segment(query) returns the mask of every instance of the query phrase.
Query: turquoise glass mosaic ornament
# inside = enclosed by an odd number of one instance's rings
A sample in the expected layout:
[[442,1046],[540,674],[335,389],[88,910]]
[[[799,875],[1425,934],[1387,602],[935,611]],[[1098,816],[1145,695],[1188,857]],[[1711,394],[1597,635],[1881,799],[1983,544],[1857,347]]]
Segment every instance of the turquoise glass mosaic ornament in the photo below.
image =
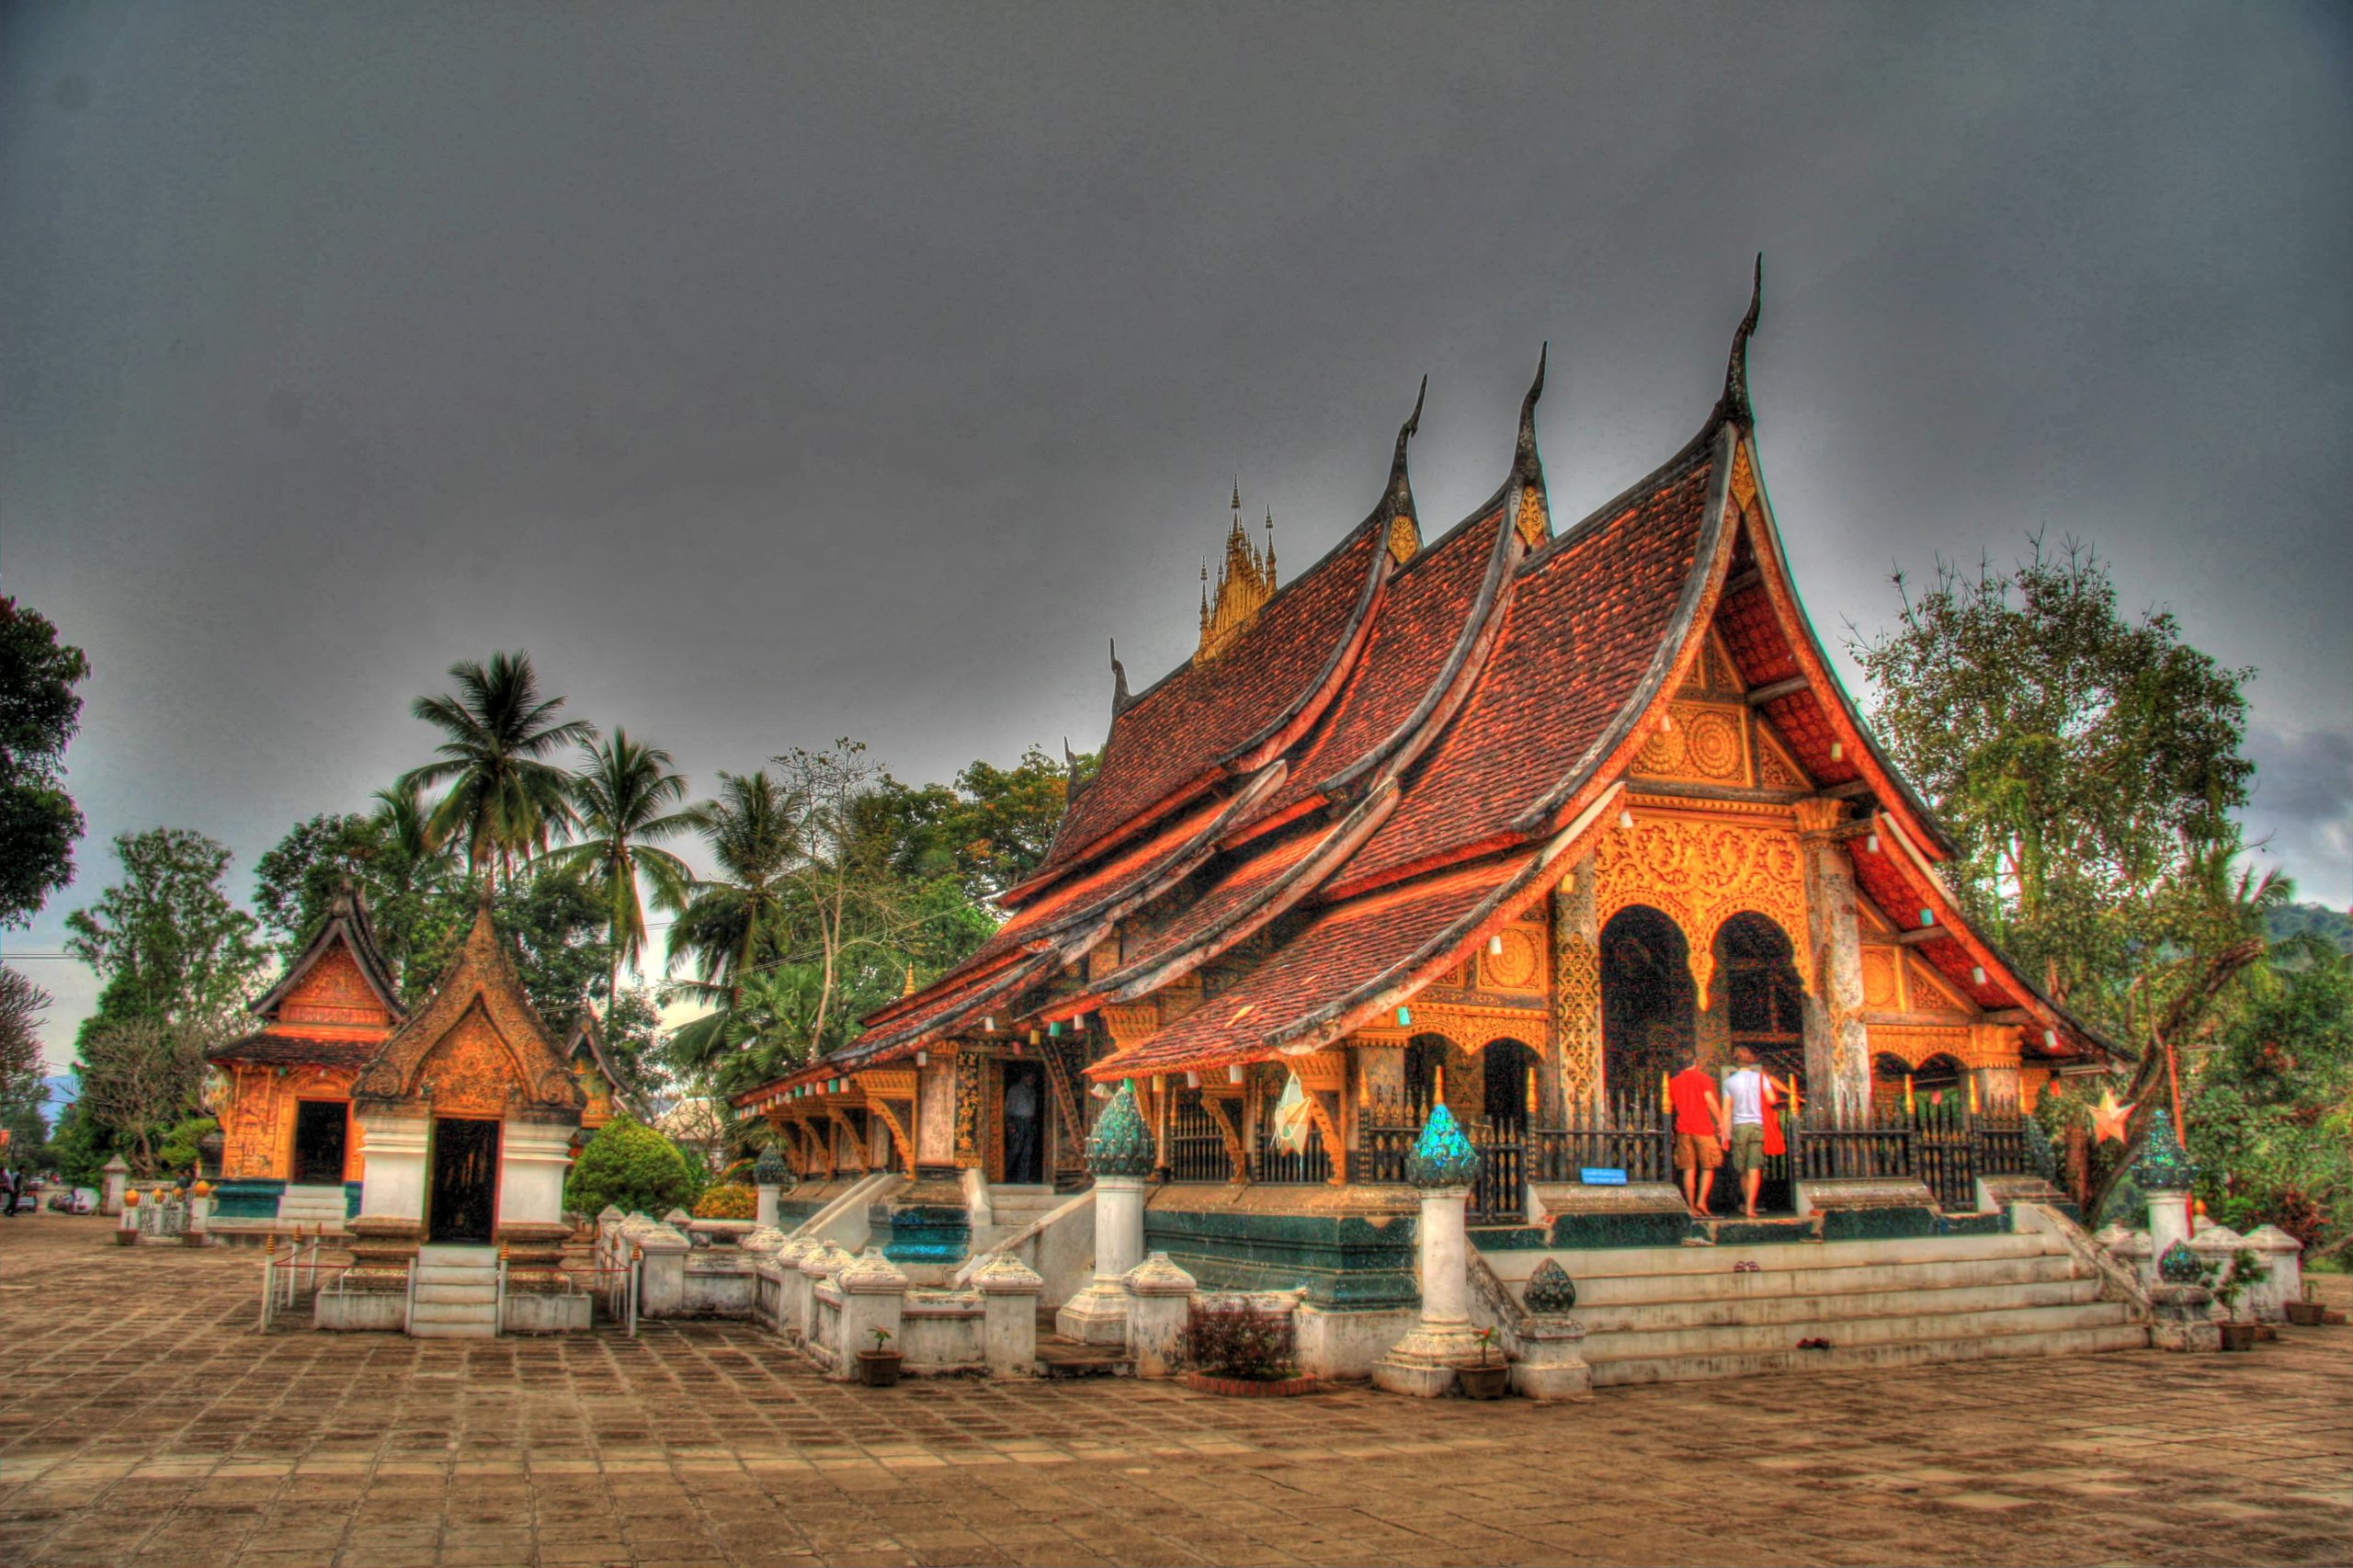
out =
[[1469,1186],[1475,1180],[1482,1162],[1448,1108],[1442,1102],[1436,1105],[1406,1163],[1406,1180],[1418,1188],[1439,1188]]
[[2158,1259],[2156,1269],[2159,1278],[2165,1283],[2175,1285],[2193,1285],[2201,1283],[2204,1278],[2204,1263],[2196,1252],[2184,1241],[2176,1240]]
[[784,1185],[789,1178],[789,1171],[785,1163],[772,1146],[762,1150],[754,1163],[753,1173],[754,1181],[756,1186],[778,1187]]
[[2194,1169],[2176,1133],[2169,1111],[2160,1107],[2151,1114],[2143,1152],[2134,1172],[2143,1191],[2153,1192],[2187,1191],[2192,1185]]
[[1097,1119],[1086,1145],[1086,1164],[1096,1176],[1142,1177],[1150,1175],[1157,1163],[1154,1141],[1138,1111],[1131,1080],[1125,1080]]
[[1546,1258],[1532,1272],[1523,1290],[1523,1301],[1530,1312],[1547,1315],[1563,1315],[1574,1308],[1576,1293],[1574,1282],[1555,1259]]

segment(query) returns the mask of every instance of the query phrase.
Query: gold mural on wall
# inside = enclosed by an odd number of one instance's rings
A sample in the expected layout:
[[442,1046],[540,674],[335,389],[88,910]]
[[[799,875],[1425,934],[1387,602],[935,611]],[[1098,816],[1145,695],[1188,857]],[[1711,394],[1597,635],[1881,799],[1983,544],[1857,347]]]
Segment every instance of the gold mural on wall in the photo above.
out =
[[1540,989],[1539,932],[1524,926],[1508,926],[1495,936],[1493,950],[1483,952],[1478,960],[1482,978],[1486,986],[1507,990]]
[[427,1054],[417,1074],[416,1092],[430,1102],[435,1115],[498,1118],[504,1115],[511,1099],[520,1099],[522,1086],[519,1065],[499,1032],[479,1006],[471,1008]]
[[1617,827],[1603,835],[1596,848],[1597,920],[1602,925],[1629,905],[1643,904],[1657,909],[1676,923],[1686,939],[1695,988],[1704,1006],[1712,979],[1714,937],[1724,922],[1747,911],[1768,916],[1790,937],[1794,967],[1805,990],[1814,988],[1798,835],[1790,826],[1728,820],[1700,820],[1637,812],[1632,828]]
[[1749,781],[1746,709],[1735,706],[1679,700],[1669,704],[1670,725],[1655,730],[1645,742],[1631,770],[1636,774],[1745,787]]

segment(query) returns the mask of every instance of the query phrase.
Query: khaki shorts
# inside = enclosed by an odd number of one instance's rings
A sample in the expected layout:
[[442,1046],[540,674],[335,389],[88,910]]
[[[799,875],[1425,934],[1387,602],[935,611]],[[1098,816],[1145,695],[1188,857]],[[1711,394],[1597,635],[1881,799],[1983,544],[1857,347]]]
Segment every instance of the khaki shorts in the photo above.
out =
[[1715,1171],[1723,1163],[1723,1150],[1716,1137],[1711,1134],[1677,1134],[1675,1141],[1674,1165],[1677,1170]]
[[1765,1163],[1764,1130],[1761,1124],[1745,1124],[1733,1126],[1729,1152],[1731,1167],[1736,1172],[1762,1171]]

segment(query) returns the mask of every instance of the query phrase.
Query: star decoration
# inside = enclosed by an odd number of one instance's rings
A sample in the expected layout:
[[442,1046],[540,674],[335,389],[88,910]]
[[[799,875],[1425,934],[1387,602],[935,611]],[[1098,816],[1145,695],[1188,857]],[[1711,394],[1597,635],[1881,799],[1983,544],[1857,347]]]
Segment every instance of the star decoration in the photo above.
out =
[[2124,1142],[2128,1139],[2127,1125],[2137,1102],[2118,1103],[2112,1089],[2104,1089],[2100,1104],[2092,1110],[2095,1142],[2111,1140]]

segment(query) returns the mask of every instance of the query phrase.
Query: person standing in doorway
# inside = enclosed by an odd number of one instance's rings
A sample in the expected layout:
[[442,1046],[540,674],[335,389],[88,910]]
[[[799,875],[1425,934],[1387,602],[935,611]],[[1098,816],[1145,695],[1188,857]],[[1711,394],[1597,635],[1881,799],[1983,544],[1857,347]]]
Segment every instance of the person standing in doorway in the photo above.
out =
[[1013,1077],[1005,1093],[1003,1108],[1006,1149],[1006,1179],[1012,1183],[1032,1183],[1041,1178],[1037,1165],[1040,1105],[1032,1074],[1024,1073]]
[[1734,1070],[1723,1083],[1723,1099],[1730,1121],[1729,1164],[1740,1181],[1745,1218],[1756,1219],[1756,1205],[1766,1155],[1767,1078],[1752,1048],[1743,1045],[1733,1047]]
[[1675,1121],[1675,1159],[1687,1203],[1694,1218],[1706,1219],[1715,1173],[1722,1165],[1731,1130],[1714,1078],[1697,1065],[1695,1053],[1688,1047],[1680,1053],[1684,1068],[1668,1084]]

